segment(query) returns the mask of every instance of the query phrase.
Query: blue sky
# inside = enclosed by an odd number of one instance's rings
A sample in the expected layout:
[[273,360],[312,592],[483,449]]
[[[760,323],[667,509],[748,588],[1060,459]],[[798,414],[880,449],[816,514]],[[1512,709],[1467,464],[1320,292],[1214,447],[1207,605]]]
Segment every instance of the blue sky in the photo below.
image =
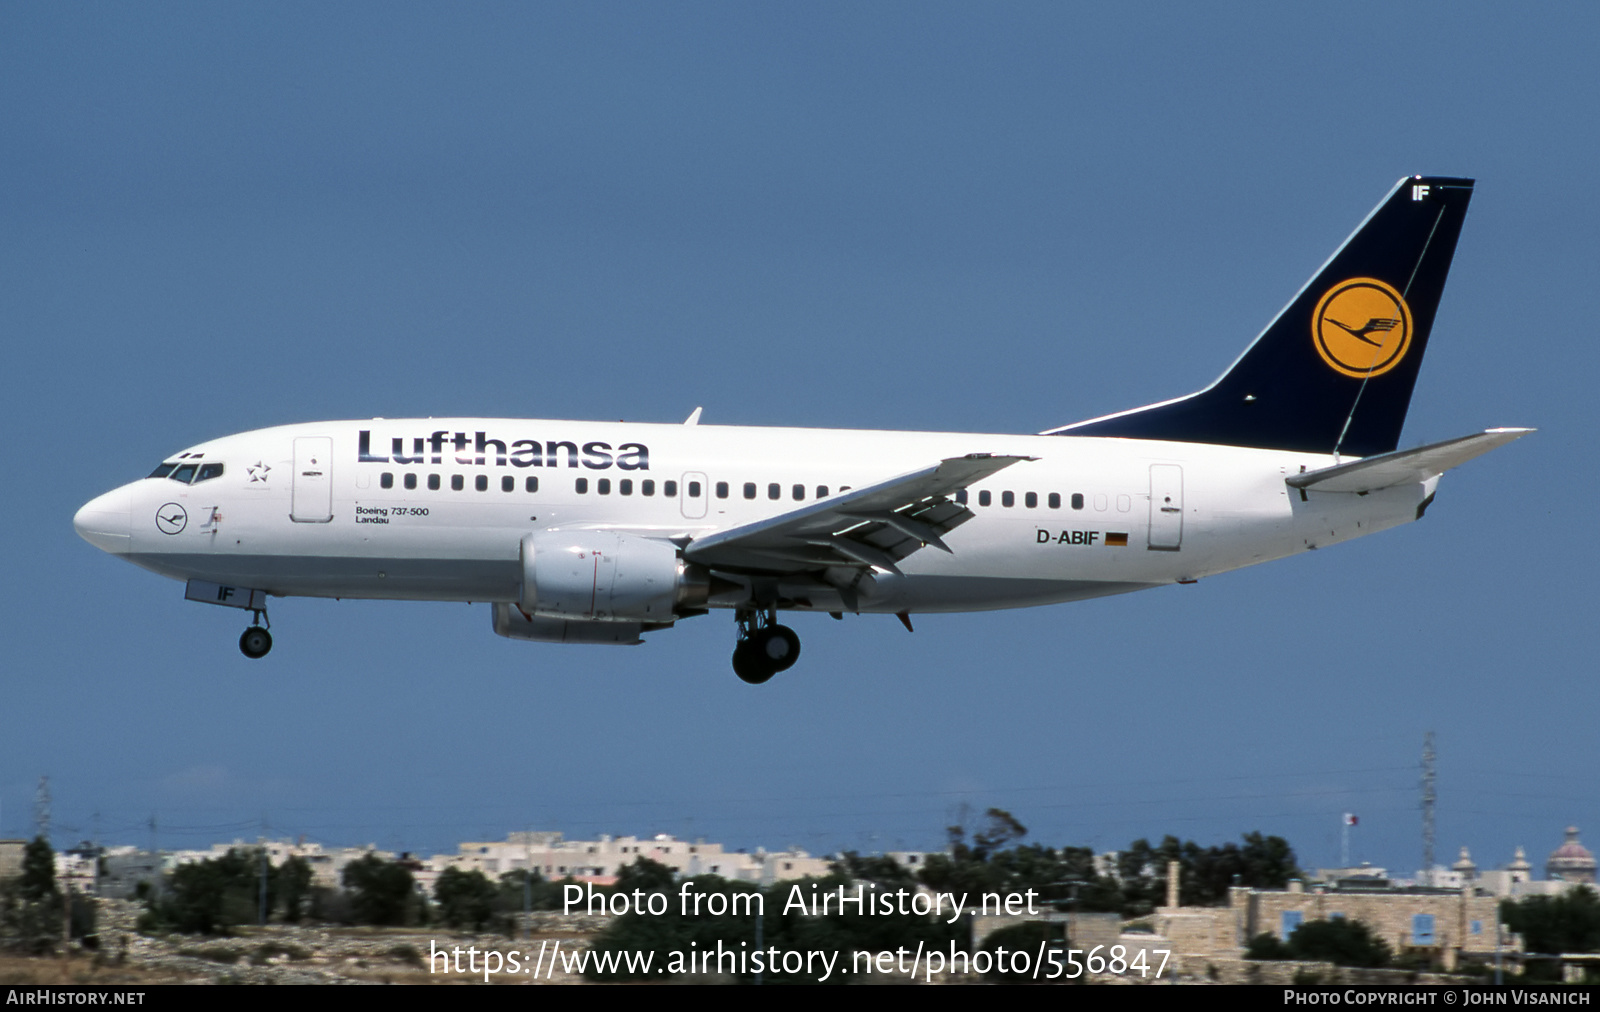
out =
[[[1216,844],[1255,830],[1287,836],[1309,867],[1337,858],[1340,813],[1359,813],[1355,856],[1409,871],[1420,861],[1419,756],[1425,730],[1439,739],[1438,856],[1465,845],[1488,867],[1524,844],[1537,862],[1574,822],[1600,840],[1592,612],[1597,222],[1585,193],[1598,160],[1594,5],[758,4],[9,4],[0,7],[0,319],[15,520],[7,527],[0,836],[28,833],[37,777],[50,775],[59,845],[88,836],[177,847],[268,833],[428,852],[518,829],[704,836],[741,847],[934,848],[962,805],[1011,809],[1040,842],[1111,848],[1164,832]],[[806,651],[798,667],[755,690],[730,673],[731,618],[714,613],[629,649],[543,647],[495,638],[484,606],[276,601],[271,658],[239,656],[240,614],[184,603],[181,586],[104,556],[72,534],[74,509],[186,445],[233,431],[322,418],[468,415],[677,421],[702,404],[707,423],[1029,432],[1195,390],[1220,372],[1402,174],[1470,175],[1479,182],[1402,442],[1408,446],[1501,424],[1542,430],[1447,477],[1426,521],[1334,549],[1180,587],[1072,606],[921,619],[912,635],[891,618],[796,618]]]

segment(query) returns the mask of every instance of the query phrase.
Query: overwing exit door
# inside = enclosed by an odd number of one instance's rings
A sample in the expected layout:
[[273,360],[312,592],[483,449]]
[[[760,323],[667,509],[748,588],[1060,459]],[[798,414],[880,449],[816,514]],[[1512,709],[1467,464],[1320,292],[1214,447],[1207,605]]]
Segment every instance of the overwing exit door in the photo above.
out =
[[707,516],[709,493],[706,474],[698,472],[688,472],[683,474],[680,489],[680,501],[682,514],[685,518],[698,519]]

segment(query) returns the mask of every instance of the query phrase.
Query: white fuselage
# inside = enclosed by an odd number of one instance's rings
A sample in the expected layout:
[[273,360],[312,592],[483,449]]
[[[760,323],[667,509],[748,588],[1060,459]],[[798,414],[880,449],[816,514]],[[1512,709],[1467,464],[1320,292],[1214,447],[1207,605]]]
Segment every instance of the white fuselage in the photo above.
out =
[[[75,523],[90,542],[165,576],[261,589],[275,595],[515,603],[521,592],[520,540],[531,531],[600,528],[679,543],[797,509],[850,488],[861,488],[954,457],[981,452],[1029,457],[970,487],[965,500],[975,517],[945,536],[950,553],[924,548],[903,559],[899,574],[881,572],[853,610],[836,596],[813,594],[784,607],[893,613],[980,610],[1061,602],[1186,581],[1360,536],[1414,519],[1437,479],[1357,494],[1291,490],[1285,478],[1336,463],[1328,455],[1134,439],[492,419],[370,420],[281,426],[208,441],[166,462],[222,466],[217,476],[187,483],[164,476],[135,481],[86,504]],[[710,601],[710,605],[740,606],[742,594]]]

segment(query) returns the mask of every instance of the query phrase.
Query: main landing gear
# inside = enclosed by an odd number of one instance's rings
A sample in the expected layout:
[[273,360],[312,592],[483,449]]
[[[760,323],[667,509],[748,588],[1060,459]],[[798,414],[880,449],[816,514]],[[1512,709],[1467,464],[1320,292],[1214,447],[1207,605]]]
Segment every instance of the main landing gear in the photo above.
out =
[[793,630],[776,622],[776,607],[770,607],[763,610],[741,610],[735,615],[739,628],[739,638],[732,656],[733,668],[740,679],[751,684],[765,683],[776,673],[787,669],[795,663],[800,653],[800,640]]
[[254,623],[244,631],[240,638],[239,644],[242,652],[247,658],[256,659],[264,657],[272,648],[272,638],[267,625],[262,624],[266,619],[264,610],[254,612]]

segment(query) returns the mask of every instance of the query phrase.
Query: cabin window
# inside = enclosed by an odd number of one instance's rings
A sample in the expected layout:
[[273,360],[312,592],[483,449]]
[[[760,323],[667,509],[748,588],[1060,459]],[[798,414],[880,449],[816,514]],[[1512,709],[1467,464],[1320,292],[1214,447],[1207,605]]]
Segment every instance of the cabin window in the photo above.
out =
[[575,492],[578,494],[587,494],[588,490],[588,479],[582,477],[575,479]]
[[1050,509],[1059,509],[1062,503],[1061,496],[1058,492],[1049,493],[1047,502]]
[[380,478],[380,487],[384,489],[392,489],[394,483],[393,478],[393,474],[389,472],[383,472]]
[[508,475],[502,477],[501,482],[501,490],[504,492],[513,492],[515,488],[515,477]]
[[753,482],[746,482],[743,486],[743,497],[748,500],[756,498],[757,492],[757,485]]
[[960,489],[955,494],[955,502],[964,506],[968,503],[968,493],[966,489]]
[[1002,492],[1001,499],[1002,506],[1008,508],[1015,506],[1014,492],[1007,490]]
[[440,477],[438,474],[429,474],[427,484],[429,490],[436,491],[441,488]]
[[778,500],[781,496],[781,486],[777,483],[769,483],[767,491],[767,497],[771,500]]
[[678,493],[678,488],[676,480],[668,480],[663,482],[663,495],[667,497],[676,497]]
[[820,485],[816,487],[816,498],[826,498],[829,494],[829,487],[825,485]]
[[654,496],[655,492],[655,483],[653,479],[646,479],[641,481],[640,486],[641,494],[645,496]]
[[528,476],[525,480],[525,490],[530,493],[538,492],[538,478],[535,476]]
[[690,481],[687,485],[687,493],[689,498],[699,498],[702,493],[701,483],[697,481]]
[[477,475],[475,478],[475,489],[480,492],[484,492],[488,490],[488,477],[485,475]]
[[464,487],[464,476],[459,474],[451,475],[451,489],[454,491],[461,491]]
[[978,500],[980,506],[987,507],[991,505],[992,498],[990,490],[980,490]]
[[403,484],[406,490],[415,490],[417,486],[417,476],[413,473],[405,473],[403,480]]
[[1075,510],[1083,510],[1085,502],[1083,493],[1074,493],[1071,497],[1071,507]]
[[1038,504],[1038,494],[1030,491],[1025,494],[1024,503],[1027,508],[1037,508]]
[[633,494],[633,483],[632,479],[620,479],[618,483],[619,494],[626,496]]
[[1094,510],[1101,512],[1107,511],[1108,506],[1108,498],[1106,494],[1101,493],[1094,496]]
[[601,478],[597,480],[597,493],[603,495],[609,495],[611,492],[611,480],[608,478]]
[[722,499],[728,499],[730,492],[729,482],[724,481],[720,481],[715,484],[715,493],[717,498]]
[[802,501],[805,497],[805,487],[801,484],[795,484],[792,488],[792,498],[797,501]]

